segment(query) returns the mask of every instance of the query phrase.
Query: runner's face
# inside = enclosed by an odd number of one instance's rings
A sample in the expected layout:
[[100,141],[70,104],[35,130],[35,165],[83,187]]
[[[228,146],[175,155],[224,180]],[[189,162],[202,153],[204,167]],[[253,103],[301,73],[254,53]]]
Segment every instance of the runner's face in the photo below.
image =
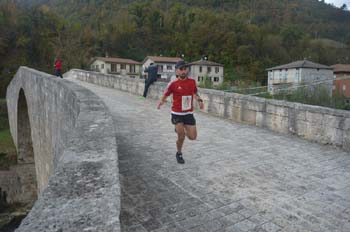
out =
[[186,78],[188,74],[188,70],[187,67],[182,67],[176,70],[177,73],[176,73],[181,79],[185,79]]

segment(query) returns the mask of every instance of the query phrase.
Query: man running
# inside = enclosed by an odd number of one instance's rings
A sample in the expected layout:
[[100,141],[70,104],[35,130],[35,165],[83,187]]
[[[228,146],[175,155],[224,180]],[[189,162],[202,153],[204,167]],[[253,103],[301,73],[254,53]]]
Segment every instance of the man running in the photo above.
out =
[[176,70],[176,74],[178,78],[168,84],[163,96],[161,98],[157,108],[159,109],[164,103],[167,97],[173,94],[173,102],[171,116],[171,121],[175,126],[175,130],[178,136],[178,138],[176,142],[177,150],[176,156],[177,162],[181,164],[185,163],[182,154],[182,149],[186,134],[189,140],[195,140],[197,136],[196,123],[195,119],[193,115],[193,98],[196,98],[199,104],[200,109],[203,109],[203,102],[197,92],[196,81],[188,76],[188,65],[185,61],[180,61],[175,65]]

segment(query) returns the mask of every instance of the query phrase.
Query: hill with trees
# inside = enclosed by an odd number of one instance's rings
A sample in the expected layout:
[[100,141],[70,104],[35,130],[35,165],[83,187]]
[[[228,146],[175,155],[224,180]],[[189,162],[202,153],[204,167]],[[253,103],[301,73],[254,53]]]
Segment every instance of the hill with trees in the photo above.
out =
[[21,64],[52,73],[54,57],[58,56],[62,58],[65,71],[71,68],[87,68],[91,57],[105,55],[129,58],[141,61],[146,55],[185,56],[185,60],[190,61],[200,59],[204,54],[212,61],[223,63],[225,67],[225,81],[231,81],[240,79],[264,82],[267,76],[265,68],[305,58],[315,62],[330,65],[337,63],[350,63],[350,12],[344,9],[340,9],[317,0],[176,0],[40,0],[2,0],[0,4],[0,66],[1,84],[0,95],[4,94],[5,85]]

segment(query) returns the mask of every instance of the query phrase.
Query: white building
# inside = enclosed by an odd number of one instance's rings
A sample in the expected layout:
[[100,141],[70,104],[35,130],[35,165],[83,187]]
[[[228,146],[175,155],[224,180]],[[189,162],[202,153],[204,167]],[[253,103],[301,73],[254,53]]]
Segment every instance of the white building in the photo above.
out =
[[224,82],[223,81],[223,77],[224,69],[222,64],[217,63],[205,60],[201,60],[190,63],[190,74],[188,74],[196,80],[197,84],[203,81],[205,81],[205,79],[210,80],[213,84],[215,86],[219,85]]
[[156,64],[158,67],[158,78],[159,78],[164,81],[169,81],[175,79],[176,76],[175,71],[175,66],[177,62],[182,60],[181,58],[173,57],[152,56],[151,56],[147,56],[143,61],[142,64],[143,68],[142,73],[142,74],[145,78],[147,74],[143,72],[143,70],[147,67],[152,63]]
[[274,67],[267,69],[268,73],[268,91],[270,94],[274,94],[280,91],[290,91],[295,90],[302,87],[303,88],[313,89],[317,86],[325,86],[331,96],[332,92],[333,80],[333,71],[331,67],[324,65],[319,64],[306,60],[298,61],[283,65]]
[[90,69],[94,71],[100,72],[106,74],[113,74],[127,76],[133,78],[139,77],[140,75],[140,71],[141,63],[130,59],[119,58],[105,57],[95,57],[90,64]]

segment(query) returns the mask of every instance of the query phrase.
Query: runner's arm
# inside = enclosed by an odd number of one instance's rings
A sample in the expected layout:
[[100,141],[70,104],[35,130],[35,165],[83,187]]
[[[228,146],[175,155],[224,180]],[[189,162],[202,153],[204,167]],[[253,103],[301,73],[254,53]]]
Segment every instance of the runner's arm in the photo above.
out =
[[195,94],[195,99],[199,102],[203,102],[203,101],[199,95],[198,92]]
[[203,109],[204,108],[204,104],[203,101],[199,95],[198,92],[195,94],[195,98],[198,102],[200,109]]
[[157,109],[160,109],[161,105],[163,105],[167,98],[167,96],[165,95],[163,95],[160,100],[158,104]]

